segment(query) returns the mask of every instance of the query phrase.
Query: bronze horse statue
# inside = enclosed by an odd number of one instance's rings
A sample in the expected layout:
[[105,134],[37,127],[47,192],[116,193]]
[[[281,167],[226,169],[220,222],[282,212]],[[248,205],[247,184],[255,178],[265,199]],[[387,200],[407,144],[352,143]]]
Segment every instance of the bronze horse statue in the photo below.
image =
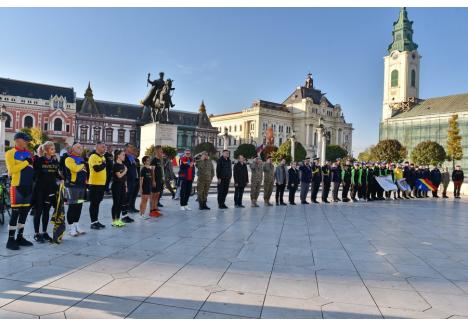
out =
[[172,88],[172,79],[167,79],[164,85],[161,90],[157,95],[154,100],[151,113],[153,122],[169,122],[169,109],[175,106],[172,102],[172,97],[170,93],[176,88]]

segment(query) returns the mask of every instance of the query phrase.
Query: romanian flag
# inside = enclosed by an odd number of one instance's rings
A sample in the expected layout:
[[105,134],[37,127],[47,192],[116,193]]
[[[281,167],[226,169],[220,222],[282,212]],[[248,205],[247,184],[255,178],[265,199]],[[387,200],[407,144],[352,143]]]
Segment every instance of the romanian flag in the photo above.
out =
[[436,188],[427,178],[425,179],[417,179],[416,184],[418,189],[422,190],[423,191],[435,191],[436,189]]

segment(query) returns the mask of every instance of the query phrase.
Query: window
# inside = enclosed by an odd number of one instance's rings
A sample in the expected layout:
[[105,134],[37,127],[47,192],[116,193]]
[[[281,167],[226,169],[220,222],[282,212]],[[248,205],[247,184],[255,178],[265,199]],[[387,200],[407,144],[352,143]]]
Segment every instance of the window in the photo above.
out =
[[398,69],[397,71],[396,69],[391,72],[391,87],[397,87],[398,85]]
[[134,130],[130,131],[130,137],[129,142],[132,144],[136,144],[136,132],[137,131]]
[[237,132],[237,125],[235,125],[234,128],[234,132]]
[[125,143],[125,130],[123,129],[119,129],[118,132],[118,143]]
[[105,142],[108,143],[112,143],[113,141],[113,130],[112,128],[108,128],[107,130],[106,128],[105,137]]
[[67,133],[70,132],[70,126],[68,123],[66,126],[66,131]]
[[242,131],[242,125],[239,126],[239,131]]
[[279,138],[279,144],[280,146],[283,142],[283,139],[281,138]]
[[80,141],[86,142],[87,140],[87,133],[88,135],[87,128],[88,130],[87,126],[81,126],[80,129]]
[[44,123],[44,130],[47,131],[48,129],[48,123]]
[[9,140],[5,140],[5,144],[3,145],[7,146],[10,146],[10,141]]
[[12,119],[10,115],[8,114],[6,114],[5,128],[12,128]]
[[416,72],[413,68],[411,71],[411,87],[416,87]]
[[229,126],[229,132],[233,131],[231,130],[231,126]]
[[101,131],[99,127],[98,127],[94,129],[94,136],[93,138],[95,142],[96,142],[100,141],[100,131]]
[[[55,100],[53,102],[53,108],[56,109],[58,108],[58,102],[59,101]],[[29,103],[31,102],[29,101],[28,101]]]
[[62,125],[63,127],[62,119],[58,118],[57,117],[54,121],[54,125],[53,130],[56,131],[62,131]]
[[24,119],[23,127],[24,126],[26,128],[32,128],[34,123],[33,117],[31,116],[26,116]]

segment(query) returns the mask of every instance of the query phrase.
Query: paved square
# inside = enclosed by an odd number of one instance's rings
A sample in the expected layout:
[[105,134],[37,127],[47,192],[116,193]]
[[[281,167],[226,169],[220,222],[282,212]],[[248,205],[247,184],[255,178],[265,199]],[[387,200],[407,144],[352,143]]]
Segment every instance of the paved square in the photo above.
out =
[[[317,205],[234,209],[231,194],[228,198],[229,210],[198,211],[193,197],[190,202],[193,212],[180,212],[178,203],[164,197],[164,217],[146,221],[140,220],[122,229],[110,228],[110,200],[106,199],[100,208],[107,228],[100,231],[88,230],[87,234],[76,238],[66,237],[62,245],[39,244],[15,253],[4,248],[8,228],[4,225],[0,234],[0,318],[461,318],[468,318],[468,200],[434,199]],[[88,229],[89,217],[86,204],[81,222]],[[32,218],[28,218],[26,229],[27,236],[32,238]],[[210,195],[208,205],[215,206],[215,195]]]

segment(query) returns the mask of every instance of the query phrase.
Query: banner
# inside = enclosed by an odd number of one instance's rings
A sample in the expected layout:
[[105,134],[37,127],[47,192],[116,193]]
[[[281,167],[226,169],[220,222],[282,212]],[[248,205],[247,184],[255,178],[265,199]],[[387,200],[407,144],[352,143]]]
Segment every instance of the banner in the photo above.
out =
[[416,185],[419,190],[426,191],[435,191],[436,189],[436,188],[427,178],[425,179],[417,179],[416,181]]
[[382,187],[384,191],[395,191],[398,189],[394,182],[393,181],[391,176],[382,176],[380,177],[375,177],[375,178],[380,186]]
[[408,184],[405,178],[404,178],[397,180],[397,184],[398,188],[402,191],[410,191],[411,189],[411,188]]

